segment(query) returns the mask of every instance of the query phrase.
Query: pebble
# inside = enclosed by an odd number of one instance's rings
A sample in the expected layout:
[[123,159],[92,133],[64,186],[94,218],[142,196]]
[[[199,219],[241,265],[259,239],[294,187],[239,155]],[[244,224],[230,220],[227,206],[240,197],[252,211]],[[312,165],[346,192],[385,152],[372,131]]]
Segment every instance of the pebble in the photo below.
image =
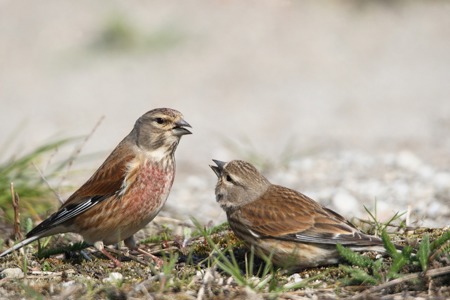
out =
[[[261,171],[272,183],[282,185],[298,191],[310,197],[325,206],[329,207],[347,218],[359,218],[368,219],[364,206],[373,212],[376,204],[379,221],[389,220],[397,212],[404,212],[411,208],[411,223],[416,225],[419,221],[421,226],[441,227],[446,225],[445,219],[448,215],[447,209],[450,192],[450,175],[449,166],[442,166],[429,164],[414,152],[407,150],[395,152],[376,154],[372,154],[359,151],[338,151],[330,150],[293,158],[291,162],[280,164],[273,162],[270,168]],[[179,217],[189,221],[189,216],[193,216],[199,221],[206,224],[212,220],[214,224],[219,224],[226,220],[226,215],[216,202],[214,196],[214,178],[197,175],[190,175],[184,183],[179,183],[171,194],[168,204]]]
[[69,288],[75,286],[77,283],[73,280],[69,280],[71,281],[63,281],[61,284],[62,287],[65,288]]
[[111,272],[108,277],[108,278],[103,279],[104,284],[105,283],[109,283],[118,284],[122,282],[123,280],[123,275],[121,273],[115,272]]
[[396,160],[398,165],[401,167],[411,171],[416,171],[421,167],[423,163],[422,162],[416,155],[409,151],[401,151],[398,155]]
[[19,268],[7,268],[1,272],[3,278],[8,278],[17,279],[24,278],[24,274],[22,270]]
[[431,202],[427,209],[427,216],[433,218],[435,218],[442,214],[448,214],[448,206],[443,206],[441,203],[437,202]]
[[292,274],[292,275],[288,277],[288,281],[290,282],[297,283],[302,281],[303,280],[300,275],[301,274],[296,273]]
[[444,190],[445,191],[450,189],[450,173],[446,172],[439,172],[434,175],[433,182],[435,187],[440,190]]

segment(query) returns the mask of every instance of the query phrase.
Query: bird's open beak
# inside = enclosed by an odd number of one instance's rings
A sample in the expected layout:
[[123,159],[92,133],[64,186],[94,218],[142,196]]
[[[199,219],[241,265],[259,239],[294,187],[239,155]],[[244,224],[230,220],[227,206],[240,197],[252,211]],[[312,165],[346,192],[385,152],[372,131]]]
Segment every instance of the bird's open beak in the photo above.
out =
[[178,136],[180,136],[188,134],[192,134],[192,132],[184,127],[188,127],[192,128],[192,126],[187,122],[183,119],[181,119],[175,123],[175,127],[173,129],[174,134]]
[[222,174],[223,169],[226,162],[221,161],[212,159],[217,166],[210,165],[211,168],[217,176],[218,177],[220,177]]

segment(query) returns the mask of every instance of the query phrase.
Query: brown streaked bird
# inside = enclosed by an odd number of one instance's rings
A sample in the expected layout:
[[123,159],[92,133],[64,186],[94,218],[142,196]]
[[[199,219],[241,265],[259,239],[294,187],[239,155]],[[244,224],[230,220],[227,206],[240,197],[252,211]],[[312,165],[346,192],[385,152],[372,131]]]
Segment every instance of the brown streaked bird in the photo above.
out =
[[215,190],[216,200],[225,211],[231,228],[238,238],[242,239],[247,246],[256,248],[256,254],[268,257],[272,256],[272,262],[276,265],[293,270],[324,265],[336,264],[339,260],[339,255],[336,249],[336,244],[340,244],[356,251],[376,251],[385,252],[380,238],[362,233],[343,217],[337,213],[321,205],[310,198],[294,190],[282,186],[271,184],[252,164],[239,160],[234,160],[227,163],[213,159],[217,166],[210,166],[217,176],[218,180]]
[[73,232],[81,235],[85,242],[94,246],[114,262],[115,266],[120,266],[120,262],[107,252],[103,245],[115,244],[123,240],[128,248],[146,252],[137,248],[133,235],[149,223],[158,213],[166,201],[174,181],[175,169],[175,161],[174,154],[181,136],[192,133],[185,127],[191,127],[183,118],[182,114],[175,110],[167,108],[152,109],[140,117],[136,122],[131,132],[123,139],[86,183],[71,195],[58,211],[53,214],[29,232],[24,240],[0,254],[0,258],[40,238],[60,233]]

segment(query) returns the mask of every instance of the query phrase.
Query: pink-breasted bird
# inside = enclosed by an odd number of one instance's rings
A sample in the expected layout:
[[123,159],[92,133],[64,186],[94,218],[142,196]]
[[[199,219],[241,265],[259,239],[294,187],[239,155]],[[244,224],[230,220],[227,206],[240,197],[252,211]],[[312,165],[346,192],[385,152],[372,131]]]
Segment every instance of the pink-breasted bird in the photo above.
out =
[[182,114],[174,109],[164,108],[158,108],[150,111],[141,116],[136,122],[131,132],[123,139],[91,177],[77,190],[70,196],[60,209],[34,228],[27,234],[26,239],[0,254],[2,257],[40,238],[62,233],[73,232],[81,235],[85,242],[94,246],[114,262],[117,267],[121,263],[105,250],[104,245],[115,244],[123,240],[128,248],[138,250],[133,235],[149,223],[158,213],[166,201],[174,181],[175,169],[175,161],[174,154],[180,140],[181,136],[192,133],[185,127],[191,127],[183,118]]
[[216,200],[226,213],[229,224],[234,233],[250,247],[254,247],[260,256],[271,257],[273,263],[279,266],[294,270],[305,268],[338,263],[340,256],[336,248],[337,243],[356,251],[375,251],[384,252],[383,242],[380,238],[362,233],[342,216],[332,210],[321,205],[305,195],[289,188],[272,184],[251,164],[240,160],[235,160],[228,162],[213,160],[217,166],[210,166],[217,176],[218,180],[215,190]]

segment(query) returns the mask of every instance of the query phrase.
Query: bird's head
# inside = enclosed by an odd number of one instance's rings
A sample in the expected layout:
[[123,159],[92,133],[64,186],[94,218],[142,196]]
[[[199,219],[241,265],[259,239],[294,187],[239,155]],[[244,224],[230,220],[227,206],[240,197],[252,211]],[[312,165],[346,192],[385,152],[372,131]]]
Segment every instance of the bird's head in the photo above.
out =
[[254,201],[262,195],[267,190],[271,183],[251,164],[240,160],[235,160],[228,162],[213,160],[217,166],[210,165],[210,166],[217,176],[218,179],[215,191],[217,201],[225,211],[228,211],[236,209],[246,204]]
[[190,124],[185,121],[182,114],[177,110],[166,108],[158,108],[150,111],[141,116],[136,122],[132,133],[134,133],[138,147],[145,151],[154,153],[157,156],[159,152],[163,156],[167,154],[173,154],[180,140],[181,136],[192,133],[185,127],[191,127]]

